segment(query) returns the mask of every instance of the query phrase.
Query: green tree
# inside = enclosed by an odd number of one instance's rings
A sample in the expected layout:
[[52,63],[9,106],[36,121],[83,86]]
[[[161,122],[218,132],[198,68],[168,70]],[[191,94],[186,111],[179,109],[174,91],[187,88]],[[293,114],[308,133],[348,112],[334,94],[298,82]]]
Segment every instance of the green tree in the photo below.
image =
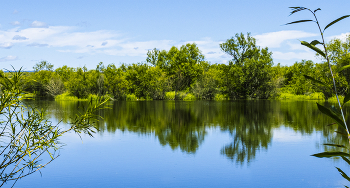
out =
[[71,77],[67,84],[67,87],[70,93],[79,98],[85,98],[87,97],[89,93],[88,90],[88,86],[86,69],[80,67],[75,70],[77,70]]
[[35,72],[37,72],[41,70],[53,71],[53,69],[54,65],[51,64],[46,61],[42,61],[38,63],[33,67],[33,68]]
[[311,81],[305,78],[304,75],[315,75],[315,64],[311,61],[302,60],[301,62],[296,62],[291,66],[286,68],[284,76],[284,83],[285,87],[283,91],[284,92],[291,93],[296,95],[300,95],[309,94],[313,92],[312,84]]
[[219,84],[220,82],[219,78],[220,80],[219,74],[220,76],[221,72],[217,65],[211,65],[211,67],[208,63],[207,66],[204,66],[203,72],[192,87],[192,91],[196,98],[199,99],[210,100],[214,99],[215,95],[220,92]]
[[221,50],[234,58],[229,61],[229,66],[224,68],[226,73],[227,78],[225,82],[225,93],[229,95],[231,99],[240,98],[266,98],[270,97],[273,90],[272,76],[271,71],[271,67],[273,66],[272,53],[268,51],[267,47],[262,49],[256,45],[256,40],[248,33],[246,38],[242,32],[241,34],[236,34],[236,35],[224,43],[220,44]]
[[[328,55],[331,63],[336,66],[337,69],[341,69],[341,67],[349,66],[350,64],[350,35],[346,35],[345,41],[340,41],[342,40],[336,38],[331,40],[330,42],[326,44],[327,49],[328,51]],[[347,83],[342,84],[348,86],[350,82],[350,70],[348,69],[344,69],[339,72],[339,76],[343,77],[346,81]],[[342,88],[342,90],[346,90],[348,92],[350,91],[348,87],[344,88],[346,89]],[[345,92],[341,92],[342,95]]]
[[195,43],[191,44],[182,45],[179,50],[175,45],[168,51],[164,50],[160,51],[156,49],[147,52],[147,62],[155,66],[159,67],[166,72],[167,76],[172,78],[174,80],[173,85],[173,91],[179,91],[189,89],[199,76],[202,71],[202,67],[201,65],[204,61],[204,56],[198,48],[196,44]]
[[118,100],[125,99],[127,93],[129,88],[129,83],[126,79],[126,72],[125,72],[120,68],[115,68],[117,67],[113,64],[109,64],[111,65],[108,65],[104,72],[105,78],[106,76],[106,81],[105,83],[109,93],[113,95],[113,98]]
[[77,71],[75,68],[69,67],[67,65],[63,65],[65,66],[60,67],[55,70],[56,74],[58,74],[64,83],[68,82],[71,78],[71,77],[73,74],[73,73]]
[[64,93],[65,89],[64,85],[59,76],[58,75],[54,75],[46,86],[47,93],[51,96],[54,97],[63,93]]
[[51,71],[45,70],[40,70],[38,71],[33,73],[23,79],[24,85],[23,84],[24,91],[36,94],[36,95],[41,97],[45,97],[49,95],[47,88],[47,86],[49,83],[51,79],[51,78],[55,76],[55,73]]

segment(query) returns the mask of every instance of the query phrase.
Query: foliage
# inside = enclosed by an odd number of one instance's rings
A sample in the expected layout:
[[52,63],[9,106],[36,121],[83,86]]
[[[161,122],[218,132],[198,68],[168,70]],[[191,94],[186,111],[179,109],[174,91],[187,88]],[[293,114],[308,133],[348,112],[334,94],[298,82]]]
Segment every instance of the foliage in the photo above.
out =
[[[21,81],[23,89],[27,94],[33,94],[37,97],[54,97],[58,100],[77,100],[73,96],[85,101],[90,96],[106,96],[113,100],[127,100],[127,95],[135,95],[136,99],[143,100],[183,100],[188,93],[194,96],[196,100],[249,99],[278,99],[281,94],[283,99],[292,97],[309,99],[315,93],[322,92],[325,100],[334,97],[332,88],[327,86],[332,83],[327,63],[315,63],[309,60],[303,60],[290,66],[273,65],[272,54],[268,49],[257,46],[254,38],[249,33],[245,35],[240,33],[220,45],[221,49],[232,57],[228,64],[212,64],[206,61],[204,56],[195,43],[183,45],[179,48],[174,46],[167,50],[154,49],[147,52],[146,63],[123,64],[118,67],[114,64],[104,65],[101,61],[95,69],[89,70],[85,67],[69,67],[65,65],[52,71],[46,70],[47,63],[38,64],[37,67],[45,67],[37,71],[26,73]],[[350,56],[347,52],[349,44],[334,39],[327,45],[332,51],[332,59],[337,59],[338,63],[331,63],[339,94],[344,95],[349,90],[348,85],[350,77],[350,69],[341,69],[349,65]],[[304,76],[310,77],[320,82],[314,82]],[[338,49],[342,53],[336,53]],[[12,75],[4,73],[8,77]],[[61,96],[64,92],[68,93]]]
[[[330,108],[317,103],[318,109],[323,113],[332,119],[341,129],[345,129],[347,134],[346,134],[349,144],[350,140],[349,128],[346,122],[342,106],[349,101],[350,97],[350,91],[346,94],[341,105],[338,93],[339,86],[337,88],[336,78],[333,72],[332,63],[336,64],[339,60],[340,57],[337,55],[343,53],[348,50],[340,50],[340,46],[346,49],[347,47],[339,45],[339,41],[334,41],[329,45],[330,49],[338,49],[340,51],[335,52],[334,50],[328,51],[324,39],[324,31],[331,26],[336,23],[350,16],[350,15],[343,16],[329,23],[322,31],[316,15],[316,11],[321,10],[319,8],[313,11],[307,8],[303,7],[290,7],[292,10],[291,14],[301,11],[305,10],[311,12],[313,15],[315,20],[301,20],[289,23],[287,24],[291,24],[311,21],[316,23],[319,29],[321,35],[322,41],[315,40],[309,43],[305,41],[301,41],[301,44],[313,50],[320,56],[325,59],[328,66],[329,72],[330,75],[328,77],[332,85],[328,84],[321,80],[318,80],[309,76],[305,76],[306,78],[311,80],[316,83],[324,86],[325,87],[330,87],[336,98],[339,106],[338,108],[334,107],[334,106]],[[349,146],[342,145],[336,144],[324,144],[341,150],[335,151],[328,151],[316,154],[312,156],[323,158],[321,157],[341,157],[344,161],[350,165],[350,159]],[[337,169],[344,178],[350,182],[350,178],[340,168],[336,167]],[[315,46],[319,44],[323,45],[324,51]],[[344,70],[350,67],[340,67]],[[336,131],[338,134],[342,135],[343,133]],[[347,151],[342,150],[340,149],[345,149]]]
[[125,98],[128,90],[129,88],[129,83],[126,79],[126,73],[120,68],[115,68],[117,67],[113,64],[110,65],[109,64],[104,72],[104,73],[106,80],[105,84],[110,94],[113,95],[114,99],[120,100]]
[[[75,117],[70,122],[70,127],[65,130],[59,127],[59,123],[55,125],[48,121],[45,112],[34,108],[27,108],[21,103],[21,99],[23,92],[21,85],[22,74],[21,70],[10,73],[12,74],[10,79],[2,74],[0,74],[1,85],[0,106],[0,112],[1,116],[0,127],[1,142],[0,147],[0,153],[3,157],[0,166],[1,171],[0,176],[1,186],[12,181],[13,185],[20,179],[40,170],[54,160],[59,156],[58,150],[62,147],[62,143],[59,142],[59,138],[67,132],[73,131],[79,134],[85,133],[91,136],[97,129],[95,122],[98,117],[94,111],[101,109],[105,101],[100,101],[95,104],[91,104],[82,114]],[[46,162],[42,161],[46,156],[50,158]]]
[[129,101],[134,101],[138,100],[136,96],[134,94],[130,94],[126,96],[126,100]]
[[54,66],[46,61],[41,61],[41,62],[36,64],[33,68],[34,71],[37,72],[41,70],[52,71],[53,71],[53,68]]
[[61,81],[62,80],[56,77],[53,77],[46,86],[47,93],[52,96],[54,97],[63,93],[65,89],[64,86],[63,82]]
[[219,91],[219,87],[218,89],[219,83],[219,79],[218,75],[220,74],[220,70],[219,70],[214,66],[213,66],[208,69],[210,70],[204,71],[204,72],[201,77],[199,77],[192,87],[192,91],[195,97],[199,99],[209,100],[213,100],[215,96]]
[[161,51],[154,49],[152,51],[148,51],[146,61],[154,66],[158,67],[165,72],[167,76],[172,78],[174,81],[172,85],[172,91],[179,91],[188,89],[196,80],[200,75],[202,68],[201,66],[204,61],[204,56],[198,48],[195,43],[191,44],[182,45],[179,50],[175,45],[168,51],[163,50]]
[[166,92],[165,95],[166,95],[165,99],[170,100],[175,100],[175,91],[171,91],[173,92]]
[[325,98],[323,94],[324,93],[316,92],[314,93],[312,93],[308,95],[297,95],[289,93],[281,93],[278,97],[278,99],[285,100],[324,100]]
[[224,43],[220,44],[222,50],[233,58],[229,63],[229,65],[223,69],[225,79],[224,84],[224,89],[223,93],[229,95],[231,99],[250,98],[269,98],[271,95],[271,91],[273,91],[271,68],[273,64],[272,53],[268,51],[267,47],[262,49],[256,45],[256,40],[248,33],[246,38],[242,32],[241,34],[236,34],[236,35]]
[[66,92],[60,95],[57,95],[55,98],[56,101],[72,101],[85,100],[83,99],[79,99],[79,98],[75,96],[70,94],[69,92]]
[[214,98],[214,100],[227,100],[228,98],[228,96],[221,94],[216,94]]

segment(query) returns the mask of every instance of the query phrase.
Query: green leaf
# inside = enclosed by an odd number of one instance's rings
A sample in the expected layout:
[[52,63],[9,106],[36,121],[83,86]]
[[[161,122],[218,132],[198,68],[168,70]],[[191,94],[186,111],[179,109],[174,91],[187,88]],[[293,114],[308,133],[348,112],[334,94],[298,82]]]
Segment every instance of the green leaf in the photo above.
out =
[[343,105],[350,100],[350,92],[346,94],[343,101]]
[[299,23],[306,22],[315,21],[313,20],[298,20],[300,21],[296,21],[285,24],[285,25]]
[[319,10],[322,10],[320,8],[316,8],[318,9],[314,10],[314,13]]
[[325,86],[328,87],[326,84],[311,77],[307,75],[303,75],[305,78],[310,80],[314,82]]
[[318,153],[310,156],[314,156],[319,158],[323,158],[338,157],[345,156],[350,157],[350,154],[343,152],[321,152],[323,153]]
[[308,8],[302,7],[290,7],[288,8],[295,9],[291,12],[290,16],[291,15],[297,12],[307,9]]
[[337,133],[347,137],[347,134],[341,133],[343,132],[335,131]]
[[340,168],[336,167],[337,169],[343,177],[349,181],[350,181],[350,179],[345,172],[343,172]]
[[342,118],[338,118],[340,117],[338,116],[331,110],[330,109],[323,106],[318,103],[317,104],[318,108],[321,112],[330,117],[337,122],[337,124],[341,126],[345,129],[346,129],[345,124],[341,119]]
[[350,68],[350,65],[347,65],[342,67],[337,71],[340,72],[346,69]]
[[337,123],[332,123],[325,126],[330,126],[335,124]]
[[313,40],[310,44],[316,46],[318,44],[324,44],[322,43],[317,40]]
[[332,25],[340,21],[341,20],[346,18],[350,16],[350,15],[347,15],[343,16],[333,21],[326,26],[323,31],[325,30]]
[[349,164],[350,166],[350,160],[345,157],[341,156],[343,160]]
[[346,148],[347,150],[347,147],[343,145],[335,144],[324,144],[322,145],[329,146],[338,147],[342,148]]
[[321,55],[325,58],[326,58],[326,56],[323,51],[313,45],[312,45],[305,41],[301,41],[301,44],[308,47],[309,48],[315,51]]

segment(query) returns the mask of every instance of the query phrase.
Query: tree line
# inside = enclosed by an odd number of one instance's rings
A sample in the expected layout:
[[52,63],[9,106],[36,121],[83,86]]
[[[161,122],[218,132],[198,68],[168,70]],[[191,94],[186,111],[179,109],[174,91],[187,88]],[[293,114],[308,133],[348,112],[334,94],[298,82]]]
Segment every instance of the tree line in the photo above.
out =
[[[256,40],[249,34],[237,33],[235,36],[220,45],[221,50],[233,58],[226,64],[212,64],[206,60],[204,56],[195,43],[183,45],[179,48],[174,46],[167,50],[152,49],[148,51],[145,63],[122,64],[119,68],[114,64],[104,65],[101,61],[94,70],[89,70],[85,67],[75,67],[64,66],[54,69],[52,64],[45,61],[40,62],[33,67],[34,72],[27,72],[22,81],[23,90],[41,97],[55,97],[64,93],[82,99],[86,98],[91,95],[107,96],[114,100],[139,99],[151,100],[200,99],[206,100],[221,99],[262,99],[277,98],[282,92],[297,95],[308,95],[318,92],[322,94],[326,100],[332,96],[332,89],[327,86],[331,81],[331,76],[328,72],[327,65],[320,56],[321,63],[315,63],[310,60],[303,60],[295,63],[291,66],[274,65],[272,55],[268,48],[262,48],[256,45]],[[350,36],[347,36],[346,40],[334,39],[327,44],[330,53],[329,55],[338,81],[337,86],[341,94],[347,92],[350,81],[350,69],[340,70],[340,67],[350,64]],[[305,75],[326,83],[325,85],[314,83],[304,77]]]

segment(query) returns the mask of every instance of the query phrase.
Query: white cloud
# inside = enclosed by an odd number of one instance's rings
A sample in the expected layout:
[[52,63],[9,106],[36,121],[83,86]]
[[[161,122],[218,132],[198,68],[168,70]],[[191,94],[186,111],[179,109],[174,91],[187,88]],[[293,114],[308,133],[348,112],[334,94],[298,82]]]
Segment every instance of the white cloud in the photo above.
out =
[[1,58],[0,57],[0,62],[13,61],[18,59],[18,57],[16,56],[6,56]]
[[31,27],[36,28],[48,28],[48,27],[47,23],[38,21],[33,21],[30,25]]
[[277,48],[281,47],[281,44],[286,41],[288,40],[305,38],[315,36],[317,36],[317,34],[313,33],[308,33],[303,31],[291,30],[284,30],[286,31],[271,32],[253,36],[253,37],[257,39],[257,45],[261,46],[262,47]]
[[26,40],[29,39],[23,36],[17,35],[16,35],[11,39],[14,40]]
[[305,140],[301,134],[294,131],[288,128],[278,128],[280,129],[275,129],[274,132],[273,137],[273,141],[282,142],[301,142]]
[[39,47],[45,47],[49,45],[47,44],[33,43],[31,43],[26,46]]
[[13,14],[16,14],[20,11],[15,10],[14,9]]
[[6,42],[4,43],[0,43],[0,48],[10,49],[13,45],[12,43]]
[[315,53],[311,51],[299,52],[285,52],[273,51],[273,59],[286,60],[294,60],[292,59],[299,60],[303,60],[301,59],[310,60],[316,60]]
[[303,45],[302,46],[300,42],[296,42],[298,43],[288,41],[286,43],[290,48],[290,50],[302,50],[304,51],[309,49]]
[[347,36],[349,36],[350,34],[350,32],[346,33],[343,33],[339,35],[335,35],[333,36],[327,37],[328,42],[329,41],[333,39],[337,38],[344,42],[346,41]]
[[11,22],[11,25],[17,26],[21,24],[19,21],[13,21],[15,22]]
[[[195,43],[205,56],[207,60],[213,63],[227,63],[232,57],[222,52],[219,46],[223,41],[213,40],[209,37],[194,41],[155,40],[145,41],[135,41],[116,31],[104,30],[85,32],[76,31],[80,27],[60,26],[48,26],[44,23],[36,21],[36,27],[19,30],[19,27],[8,30],[0,30],[0,48],[10,48],[14,45],[33,47],[49,47],[57,51],[67,53],[77,53],[84,54],[77,57],[85,57],[85,54],[103,54],[115,56],[123,56],[146,57],[148,50],[156,48],[160,50],[168,50],[173,46],[179,47],[187,43]],[[274,59],[280,60],[303,59],[308,59],[315,60],[314,53],[301,45],[297,40],[293,41],[294,39],[313,36],[316,34],[299,31],[280,31],[278,32],[266,33],[254,36],[258,39],[257,42],[259,46],[267,46],[274,49],[273,54]]]

